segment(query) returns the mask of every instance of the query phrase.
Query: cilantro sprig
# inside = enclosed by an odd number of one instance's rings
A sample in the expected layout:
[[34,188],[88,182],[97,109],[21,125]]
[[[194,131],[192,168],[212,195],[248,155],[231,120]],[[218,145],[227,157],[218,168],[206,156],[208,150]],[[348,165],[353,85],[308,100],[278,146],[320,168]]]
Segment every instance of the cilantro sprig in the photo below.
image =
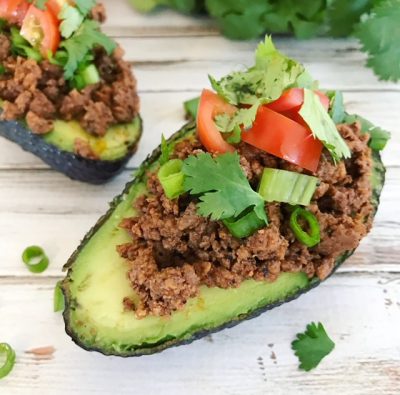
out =
[[308,324],[304,333],[297,334],[297,338],[292,343],[292,348],[299,359],[300,363],[299,368],[308,371],[318,366],[322,359],[326,357],[334,348],[335,344],[329,337],[324,327],[321,323],[317,324],[313,322]]
[[301,116],[308,125],[315,138],[321,141],[325,147],[330,153],[335,162],[339,161],[343,158],[351,158],[351,151],[344,140],[339,133],[332,119],[323,107],[319,98],[314,92],[308,89],[304,89],[304,102],[299,112]]
[[288,57],[279,52],[274,45],[270,36],[266,36],[265,41],[260,43],[257,48],[255,55],[255,65],[244,71],[239,71],[231,73],[218,81],[210,75],[211,84],[215,91],[229,103],[235,105],[251,105],[246,108],[241,108],[231,117],[225,115],[217,117],[217,127],[221,132],[230,133],[239,130],[242,125],[246,128],[250,128],[255,119],[259,106],[273,101],[279,98],[285,89],[295,86],[310,86],[312,79],[306,72],[303,65]]
[[362,22],[356,26],[355,34],[359,39],[362,45],[363,50],[368,53],[367,65],[372,68],[381,79],[386,80],[398,81],[400,78],[400,23],[400,0],[387,0],[385,1],[380,1],[376,7],[372,10],[371,14],[363,18]]
[[100,31],[99,25],[97,21],[86,19],[71,37],[63,41],[60,46],[62,50],[57,52],[55,58],[60,60],[63,59],[64,64],[65,78],[69,79],[73,78],[75,72],[78,68],[79,65],[92,50],[97,46],[101,46],[105,49],[107,53],[111,54],[116,47],[116,43],[110,38]]
[[264,207],[264,201],[262,197],[252,189],[240,165],[239,156],[236,152],[223,154],[214,158],[208,153],[201,153],[196,156],[189,156],[184,162],[182,170],[185,176],[184,185],[184,190],[199,197],[199,202],[197,205],[199,214],[206,217],[210,216],[212,220],[226,219],[236,217],[243,213],[246,209],[253,208],[258,218],[266,223],[268,223]]

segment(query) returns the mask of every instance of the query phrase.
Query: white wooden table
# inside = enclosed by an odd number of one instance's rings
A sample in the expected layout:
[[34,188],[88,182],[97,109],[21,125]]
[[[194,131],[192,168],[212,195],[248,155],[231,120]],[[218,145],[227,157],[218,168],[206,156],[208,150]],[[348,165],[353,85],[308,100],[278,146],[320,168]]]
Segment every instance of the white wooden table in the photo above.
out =
[[[105,29],[123,45],[138,77],[145,129],[139,151],[122,175],[105,186],[91,186],[72,181],[50,169],[35,157],[22,151],[18,146],[1,139],[0,144],[0,340],[13,344],[17,353],[17,362],[12,374],[0,382],[0,395],[141,394],[203,394],[250,395],[275,394],[352,394],[400,394],[400,84],[380,83],[363,65],[365,58],[358,50],[356,41],[323,39],[300,42],[290,39],[275,39],[280,49],[305,63],[324,88],[343,89],[348,109],[367,117],[377,124],[393,131],[393,138],[383,156],[388,168],[387,181],[373,231],[363,242],[356,254],[343,266],[337,274],[315,290],[297,300],[255,319],[183,347],[171,349],[154,356],[126,359],[108,357],[83,351],[73,344],[64,332],[62,316],[52,312],[53,286],[62,275],[61,268],[87,230],[106,209],[107,203],[131,177],[132,171],[159,142],[161,133],[169,135],[183,124],[182,101],[198,94],[201,88],[208,86],[207,73],[218,76],[251,61],[256,42],[232,42],[220,37],[209,20],[195,20],[166,11],[150,17],[138,15],[122,0],[107,0],[109,18]],[[296,358],[289,347],[294,335],[312,321],[323,321],[337,348],[311,374],[298,371]],[[31,244],[38,244],[44,247],[51,259],[51,265],[43,275],[30,275],[20,260],[22,249]],[[41,359],[25,352],[39,346],[55,346],[53,358]]]

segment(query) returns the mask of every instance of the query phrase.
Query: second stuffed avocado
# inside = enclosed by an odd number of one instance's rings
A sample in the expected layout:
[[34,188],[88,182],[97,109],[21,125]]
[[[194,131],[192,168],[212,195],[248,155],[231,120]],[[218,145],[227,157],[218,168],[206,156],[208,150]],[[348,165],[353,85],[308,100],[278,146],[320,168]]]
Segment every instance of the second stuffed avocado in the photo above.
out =
[[108,37],[100,31],[100,23],[105,20],[105,9],[94,1],[76,1],[73,6],[68,1],[48,0],[43,2],[20,1],[11,3],[6,7],[0,7],[0,91],[1,107],[0,134],[38,156],[52,167],[74,179],[97,184],[105,182],[120,172],[135,151],[142,132],[142,124],[139,114],[139,101],[136,88],[136,81],[127,62],[123,60],[123,51]]
[[66,301],[64,316],[67,332],[77,344],[86,349],[119,356],[132,356],[154,353],[175,345],[183,344],[225,327],[229,327],[297,297],[315,287],[332,274],[354,251],[371,228],[384,182],[385,169],[379,155],[389,136],[360,117],[346,114],[340,92],[322,92],[301,64],[281,54],[268,37],[257,49],[255,65],[247,70],[233,73],[218,81],[210,78],[215,92],[204,90],[200,99],[197,122],[189,124],[167,141],[163,139],[161,145],[136,173],[135,178],[113,202],[110,209],[91,230],[66,265],[68,273],[62,285]]

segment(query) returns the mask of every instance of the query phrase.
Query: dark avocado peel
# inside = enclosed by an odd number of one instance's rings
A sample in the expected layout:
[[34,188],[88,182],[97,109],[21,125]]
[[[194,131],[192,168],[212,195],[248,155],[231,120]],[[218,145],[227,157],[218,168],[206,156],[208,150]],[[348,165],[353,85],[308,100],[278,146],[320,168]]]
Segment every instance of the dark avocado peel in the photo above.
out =
[[[129,237],[117,226],[124,217],[135,215],[131,202],[146,191],[145,180],[147,170],[156,168],[161,148],[157,148],[138,169],[133,180],[127,184],[123,192],[113,200],[108,211],[89,232],[63,268],[69,271],[62,284],[66,305],[64,316],[66,331],[77,345],[89,351],[97,351],[103,354],[125,357],[157,353],[169,347],[187,344],[208,334],[230,327],[298,297],[321,283],[317,278],[310,279],[303,273],[284,273],[274,282],[270,283],[251,280],[244,281],[238,289],[202,288],[199,296],[190,300],[183,310],[172,314],[169,319],[149,316],[139,321],[132,311],[124,311],[122,301],[124,297],[135,297],[126,276],[127,265],[116,251],[116,245],[129,241]],[[373,174],[371,180],[373,187],[372,202],[376,212],[385,177],[385,169],[378,151],[373,151]],[[169,139],[169,142],[175,142],[195,134],[195,123],[189,123]],[[354,252],[349,250],[337,260],[335,270]],[[103,259],[101,266],[98,259]]]
[[[47,135],[39,135],[32,133],[23,121],[0,121],[0,135],[16,143],[26,151],[33,153],[54,169],[66,175],[71,179],[94,184],[102,184],[119,174],[132,156],[136,151],[142,132],[142,121],[140,116],[136,116],[132,123],[117,125],[110,129],[104,138],[92,137],[74,122],[55,121],[55,129]],[[94,160],[81,157],[73,152],[73,139],[76,137],[82,138],[86,141],[93,141],[92,147],[101,159]]]

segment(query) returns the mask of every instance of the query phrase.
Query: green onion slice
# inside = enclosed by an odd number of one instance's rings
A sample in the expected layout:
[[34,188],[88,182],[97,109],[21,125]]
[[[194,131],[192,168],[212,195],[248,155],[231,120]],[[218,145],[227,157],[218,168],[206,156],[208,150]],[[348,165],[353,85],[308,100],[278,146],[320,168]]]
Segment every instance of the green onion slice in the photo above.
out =
[[250,236],[258,230],[268,225],[267,221],[260,219],[253,209],[249,211],[247,210],[236,218],[226,219],[222,221],[232,235],[237,238],[244,238]]
[[82,77],[85,84],[85,86],[95,84],[99,82],[100,82],[100,76],[98,71],[95,65],[93,64],[89,64],[80,74]]
[[41,247],[37,246],[29,246],[23,251],[22,258],[23,261],[29,270],[33,273],[40,273],[44,272],[47,268],[49,264],[49,258],[45,255],[44,251]]
[[65,306],[65,302],[63,293],[61,287],[61,281],[58,281],[54,289],[54,295],[53,300],[54,312],[56,312],[63,311]]
[[185,112],[185,115],[186,119],[193,120],[195,120],[197,117],[198,108],[200,99],[200,97],[195,97],[197,98],[194,98],[184,102],[183,104]]
[[305,206],[309,205],[318,183],[318,178],[294,172],[284,170],[269,168],[265,168],[259,186],[259,194],[268,202],[281,202],[293,205],[301,205]]
[[[299,241],[308,247],[313,247],[320,242],[320,227],[317,218],[310,212],[301,207],[297,207],[292,213],[290,217],[290,226],[297,240]],[[309,230],[308,231],[304,230],[298,221],[300,217],[307,222]]]
[[183,186],[184,178],[184,174],[182,171],[183,161],[179,159],[172,159],[167,162],[161,166],[158,172],[158,177],[161,184],[164,190],[165,195],[170,199],[176,198],[184,192]]
[[0,343],[0,355],[5,354],[5,361],[2,366],[1,364],[0,367],[0,379],[1,379],[7,376],[12,370],[14,366],[16,357],[15,352],[9,344],[5,343]]

